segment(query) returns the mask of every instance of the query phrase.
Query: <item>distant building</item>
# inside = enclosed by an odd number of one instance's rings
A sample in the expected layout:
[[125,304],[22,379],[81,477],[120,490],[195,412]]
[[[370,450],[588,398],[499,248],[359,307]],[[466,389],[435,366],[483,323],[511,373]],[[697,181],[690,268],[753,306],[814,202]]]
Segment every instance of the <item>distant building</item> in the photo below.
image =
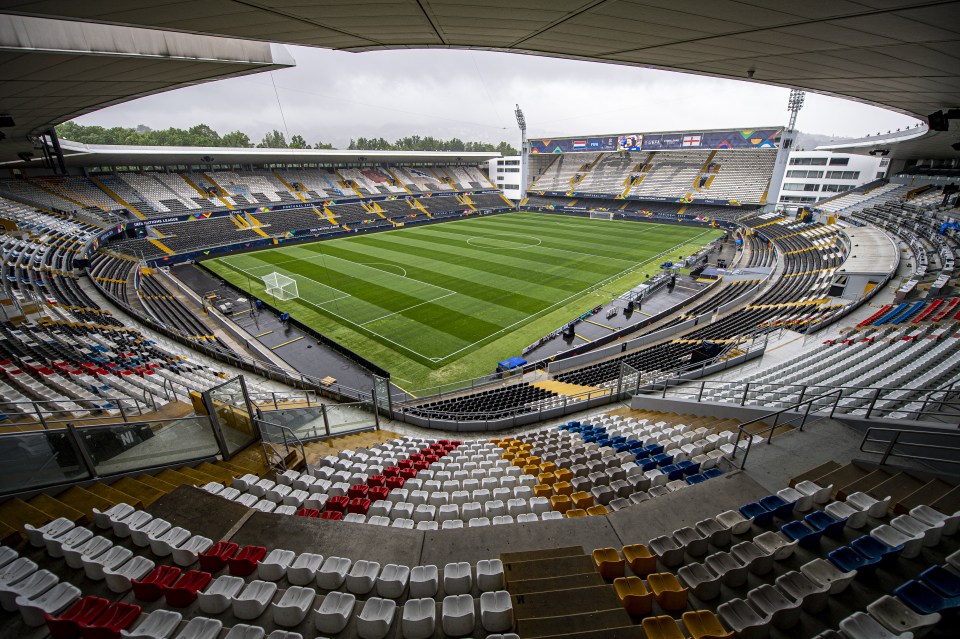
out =
[[495,183],[497,187],[501,189],[506,197],[511,200],[516,202],[520,199],[521,190],[520,186],[521,178],[521,156],[508,156],[489,160],[488,165],[488,175],[491,181]]
[[879,178],[886,177],[889,160],[881,157],[823,151],[792,151],[789,156],[788,164],[779,196],[776,201],[781,205],[791,208],[810,205]]

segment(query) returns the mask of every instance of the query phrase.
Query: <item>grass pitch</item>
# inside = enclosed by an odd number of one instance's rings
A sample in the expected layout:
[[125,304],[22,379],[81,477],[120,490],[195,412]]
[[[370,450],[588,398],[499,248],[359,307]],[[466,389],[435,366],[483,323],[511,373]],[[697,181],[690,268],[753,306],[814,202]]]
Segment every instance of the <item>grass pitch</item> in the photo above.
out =
[[[639,222],[594,220],[549,214],[512,213],[269,249],[205,261],[205,265],[225,279],[280,308],[391,371],[398,384],[412,390],[493,372],[497,361],[519,353],[523,347],[593,307],[610,300],[657,271],[662,261],[688,255],[722,233],[716,230]],[[278,302],[266,295],[262,278],[274,271],[297,281],[299,299]]]

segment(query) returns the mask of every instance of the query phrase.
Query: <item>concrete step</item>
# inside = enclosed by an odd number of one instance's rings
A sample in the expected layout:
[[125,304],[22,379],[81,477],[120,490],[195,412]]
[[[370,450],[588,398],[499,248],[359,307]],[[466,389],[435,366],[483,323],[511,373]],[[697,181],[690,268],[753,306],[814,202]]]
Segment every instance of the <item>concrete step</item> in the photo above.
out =
[[905,472],[895,474],[885,481],[864,492],[877,499],[883,499],[890,496],[890,509],[892,510],[895,504],[912,493],[924,487],[928,482],[917,478]]
[[914,507],[921,504],[930,505],[949,494],[956,486],[949,482],[939,479],[933,479],[925,484],[924,486],[903,498],[893,505],[893,510],[894,514],[906,514]]
[[803,481],[811,481],[820,484],[819,479],[829,473],[842,467],[837,461],[830,460],[792,478],[789,483],[789,487],[794,487],[799,483]]
[[877,469],[854,481],[842,486],[835,485],[835,492],[837,499],[844,500],[851,494],[858,492],[868,492],[876,486],[890,479],[895,473],[881,469]]

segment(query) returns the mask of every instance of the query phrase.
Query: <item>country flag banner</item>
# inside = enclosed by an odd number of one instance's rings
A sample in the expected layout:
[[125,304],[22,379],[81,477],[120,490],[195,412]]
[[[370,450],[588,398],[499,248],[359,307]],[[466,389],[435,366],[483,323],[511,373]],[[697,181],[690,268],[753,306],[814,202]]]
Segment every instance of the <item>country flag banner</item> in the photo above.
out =
[[586,148],[586,141],[584,140],[574,140],[572,144],[574,149],[581,149],[581,150]]
[[701,145],[701,135],[687,135],[682,138],[682,147],[693,147]]

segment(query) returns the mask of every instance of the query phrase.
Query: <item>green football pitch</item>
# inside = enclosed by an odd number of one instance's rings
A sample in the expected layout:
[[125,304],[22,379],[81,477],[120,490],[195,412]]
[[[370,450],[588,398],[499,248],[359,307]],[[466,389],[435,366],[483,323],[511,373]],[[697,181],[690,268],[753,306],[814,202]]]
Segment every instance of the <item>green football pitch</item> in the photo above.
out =
[[[659,263],[690,254],[722,233],[717,230],[642,222],[596,220],[551,214],[512,213],[295,245],[291,245],[209,260],[203,264],[231,283],[265,300],[390,371],[402,388],[417,389],[490,373],[498,361],[520,353],[522,348],[600,303],[607,302],[659,271]],[[279,301],[266,293],[263,278],[275,272],[296,280],[298,299]]]

